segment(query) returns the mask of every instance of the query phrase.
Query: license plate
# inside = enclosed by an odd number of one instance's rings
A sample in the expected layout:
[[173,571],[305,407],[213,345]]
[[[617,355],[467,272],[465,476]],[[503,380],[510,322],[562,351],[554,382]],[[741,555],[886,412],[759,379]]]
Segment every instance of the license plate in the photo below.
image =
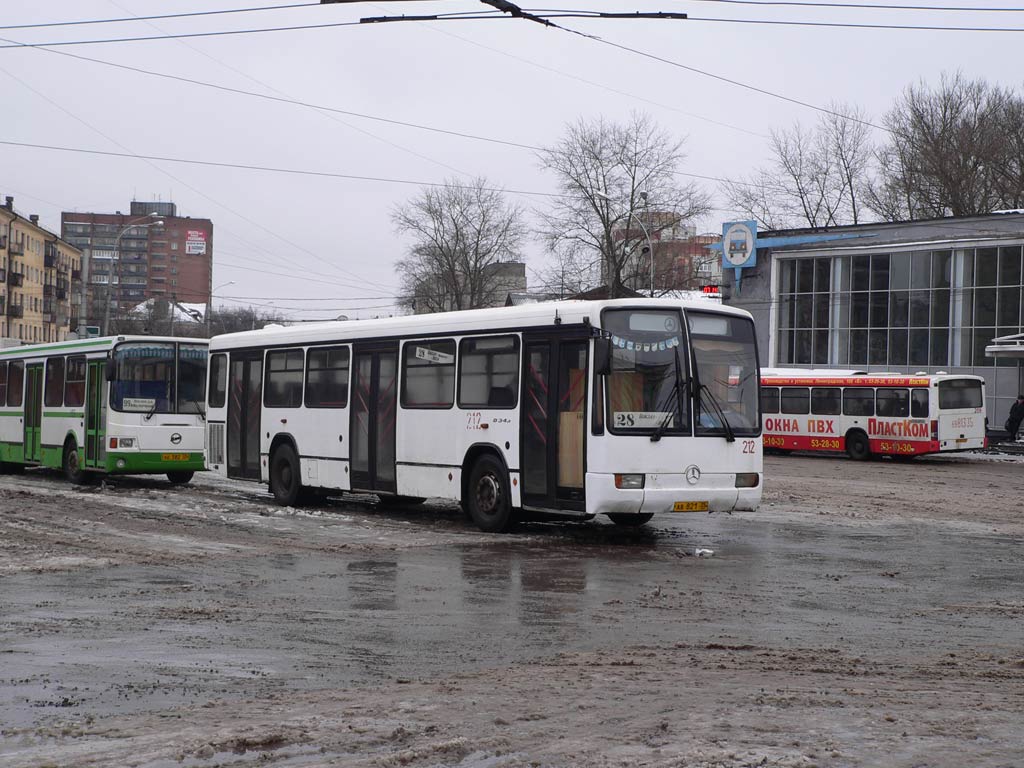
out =
[[673,512],[703,512],[709,510],[709,501],[692,501],[690,502],[675,502],[673,506]]
[[968,442],[968,439],[964,438],[959,438],[954,441],[958,444],[964,443]]
[[166,461],[187,461],[191,458],[190,454],[186,453],[163,453],[161,456],[161,460]]

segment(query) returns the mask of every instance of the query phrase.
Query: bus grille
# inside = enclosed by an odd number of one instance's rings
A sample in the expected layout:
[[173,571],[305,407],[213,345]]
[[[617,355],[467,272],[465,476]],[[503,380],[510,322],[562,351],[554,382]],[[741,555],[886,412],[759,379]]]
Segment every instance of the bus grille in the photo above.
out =
[[221,423],[209,424],[207,445],[208,447],[208,463],[212,465],[224,464],[224,443],[225,425]]

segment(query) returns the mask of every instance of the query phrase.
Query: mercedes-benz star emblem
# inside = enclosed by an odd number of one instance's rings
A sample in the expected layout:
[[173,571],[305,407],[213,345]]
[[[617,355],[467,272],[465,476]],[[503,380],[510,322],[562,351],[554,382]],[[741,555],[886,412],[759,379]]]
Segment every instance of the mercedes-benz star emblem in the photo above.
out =
[[181,444],[182,439],[182,435],[179,433],[173,433],[170,437],[170,442],[175,445]]
[[695,465],[689,465],[685,471],[685,476],[688,483],[693,485],[699,482],[701,475],[701,469]]

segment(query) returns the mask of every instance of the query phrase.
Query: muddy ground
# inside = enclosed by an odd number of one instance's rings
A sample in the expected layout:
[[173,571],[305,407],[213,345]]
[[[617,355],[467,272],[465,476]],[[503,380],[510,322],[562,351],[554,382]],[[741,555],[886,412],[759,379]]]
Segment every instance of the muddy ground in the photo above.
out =
[[529,523],[510,535],[485,535],[466,525],[458,509],[441,505],[384,511],[367,498],[300,512],[275,507],[260,487],[199,477],[190,488],[172,488],[162,479],[124,479],[79,491],[47,471],[0,477],[0,766],[26,766],[729,766],[1024,766],[1024,462],[986,457],[930,458],[909,463],[790,456],[766,458],[766,501],[756,514],[669,516],[635,532],[603,524]]

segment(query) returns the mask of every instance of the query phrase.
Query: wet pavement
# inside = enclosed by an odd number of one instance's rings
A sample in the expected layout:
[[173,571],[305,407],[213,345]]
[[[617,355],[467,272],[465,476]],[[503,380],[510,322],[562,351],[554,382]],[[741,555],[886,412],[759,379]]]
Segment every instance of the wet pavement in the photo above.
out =
[[[46,567],[13,569],[0,575],[0,759],[27,759],[23,750],[49,725],[161,713],[214,701],[262,700],[340,690],[371,691],[512,667],[527,667],[578,654],[613,661],[641,649],[813,649],[904,671],[945,658],[1005,669],[1021,656],[1024,568],[1024,536],[1004,520],[841,517],[792,512],[781,497],[757,513],[668,517],[635,532],[603,524],[529,523],[507,537],[473,532],[452,507],[377,513],[371,505],[336,502],[314,512],[297,514],[271,506],[259,488],[203,481],[179,494],[148,480],[126,481],[104,493],[73,496],[56,477],[0,478],[0,490],[42,487],[48,495],[24,497],[22,504],[52,502],[62,510],[60,521],[30,514],[4,531],[51,525],[65,538],[46,544]],[[1002,469],[955,464],[939,470],[968,483]],[[74,503],[94,506],[76,533]],[[62,547],[71,564],[63,568],[48,565]],[[22,496],[0,497],[7,510]],[[694,556],[697,549],[713,549],[710,557]]]

